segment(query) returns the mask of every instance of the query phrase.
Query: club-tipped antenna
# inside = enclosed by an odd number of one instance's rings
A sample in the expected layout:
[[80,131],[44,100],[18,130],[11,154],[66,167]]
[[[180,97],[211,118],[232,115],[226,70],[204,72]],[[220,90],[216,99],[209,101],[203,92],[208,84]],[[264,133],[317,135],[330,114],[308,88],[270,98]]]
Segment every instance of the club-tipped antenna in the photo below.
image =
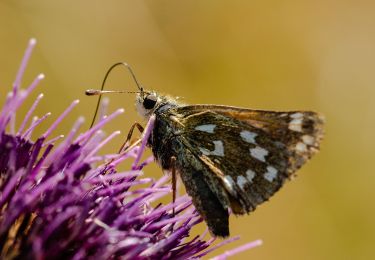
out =
[[143,93],[143,89],[139,83],[131,67],[125,62],[118,62],[111,66],[106,73],[102,83],[101,88],[100,90],[94,90],[92,89],[86,90],[85,94],[89,96],[98,95],[98,99],[97,104],[93,118],[91,123],[90,128],[91,129],[95,122],[96,118],[98,112],[102,94],[113,93],[137,93],[139,92],[120,91],[122,90],[116,91],[105,91],[104,88],[107,79],[112,70],[116,67],[121,65],[126,67],[130,73],[140,92],[141,93]]

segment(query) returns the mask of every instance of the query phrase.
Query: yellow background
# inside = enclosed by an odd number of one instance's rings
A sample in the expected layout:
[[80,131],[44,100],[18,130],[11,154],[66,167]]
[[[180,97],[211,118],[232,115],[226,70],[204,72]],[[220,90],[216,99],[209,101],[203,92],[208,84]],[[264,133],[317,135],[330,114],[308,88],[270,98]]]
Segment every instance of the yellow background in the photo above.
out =
[[[224,247],[223,251],[259,238],[265,242],[263,246],[237,255],[234,259],[368,259],[373,258],[375,237],[374,211],[375,181],[374,175],[375,123],[375,1],[239,1],[152,0],[144,1],[94,1],[2,0],[0,4],[0,84],[2,104],[5,92],[10,88],[29,37],[36,37],[38,42],[23,83],[28,84],[40,71],[46,73],[46,79],[33,95],[43,92],[45,97],[37,111],[39,115],[51,110],[54,119],[74,99],[80,99],[81,103],[56,131],[55,135],[66,132],[78,115],[84,115],[89,122],[97,99],[83,96],[86,88],[98,88],[108,67],[118,61],[126,61],[132,65],[139,80],[146,87],[181,97],[188,103],[212,103],[273,110],[317,110],[327,117],[326,134],[320,153],[300,171],[297,178],[288,184],[274,197],[250,215],[231,219],[231,233],[242,237],[240,241]],[[141,120],[133,109],[134,95],[111,95],[111,111],[122,106],[127,112],[106,128],[108,132],[120,128],[125,135],[132,122]],[[137,90],[125,69],[118,69],[111,76],[107,88]],[[119,137],[102,152],[112,152],[119,147],[123,138]],[[161,176],[161,171],[154,165],[144,170],[148,176]],[[27,110],[25,105],[19,115]]]

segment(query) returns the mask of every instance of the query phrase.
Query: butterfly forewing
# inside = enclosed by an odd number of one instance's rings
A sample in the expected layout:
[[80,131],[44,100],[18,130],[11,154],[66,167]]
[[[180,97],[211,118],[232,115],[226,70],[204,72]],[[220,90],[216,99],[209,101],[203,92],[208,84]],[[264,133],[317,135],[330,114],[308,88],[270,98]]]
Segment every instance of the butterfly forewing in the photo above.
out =
[[[284,182],[318,150],[322,135],[322,126],[323,122],[320,116],[313,112],[298,111],[292,112],[277,112],[246,109],[226,106],[206,105],[181,105],[166,97],[160,97],[160,103],[153,112],[156,117],[154,129],[148,142],[156,159],[164,170],[179,173],[188,193],[191,197],[196,208],[205,221],[213,235],[224,237],[229,235],[228,214],[229,209],[236,214],[244,214],[250,212],[280,189]],[[146,109],[139,112],[146,115],[152,113]]]
[[[176,111],[180,116],[180,122],[185,126],[180,136],[183,143],[202,163],[207,168],[202,173],[214,193],[222,198],[223,207],[230,207],[235,214],[242,214],[252,211],[258,205],[273,195],[292,174],[318,150],[320,141],[322,137],[322,119],[317,113],[300,111],[290,112],[281,112],[261,111],[231,107],[203,105],[181,107]],[[221,185],[214,185],[219,180]]]

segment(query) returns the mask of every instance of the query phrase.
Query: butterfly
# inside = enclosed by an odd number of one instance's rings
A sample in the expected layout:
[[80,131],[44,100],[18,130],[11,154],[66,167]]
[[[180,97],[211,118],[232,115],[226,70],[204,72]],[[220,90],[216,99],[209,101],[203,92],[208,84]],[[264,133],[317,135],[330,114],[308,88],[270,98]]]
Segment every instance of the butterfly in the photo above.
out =
[[[221,105],[190,105],[182,104],[172,97],[143,89],[136,80],[139,90],[136,95],[136,107],[139,114],[146,119],[154,116],[155,122],[148,143],[156,160],[164,171],[179,175],[195,207],[206,223],[212,235],[218,237],[229,237],[229,212],[238,215],[244,215],[254,211],[256,207],[266,201],[282,187],[285,182],[293,176],[296,171],[318,151],[323,135],[324,118],[317,113],[309,111],[299,111],[281,112],[258,110]],[[89,90],[85,93],[91,95],[105,93],[102,91]]]

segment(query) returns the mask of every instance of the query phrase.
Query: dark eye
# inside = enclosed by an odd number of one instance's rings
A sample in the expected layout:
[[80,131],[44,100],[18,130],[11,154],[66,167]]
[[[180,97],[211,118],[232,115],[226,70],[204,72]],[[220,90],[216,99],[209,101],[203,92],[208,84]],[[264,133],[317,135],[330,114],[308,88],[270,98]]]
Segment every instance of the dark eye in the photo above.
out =
[[145,109],[150,109],[154,108],[154,105],[155,107],[157,100],[155,99],[157,99],[155,95],[150,95],[146,97],[145,98],[143,102],[143,105]]

